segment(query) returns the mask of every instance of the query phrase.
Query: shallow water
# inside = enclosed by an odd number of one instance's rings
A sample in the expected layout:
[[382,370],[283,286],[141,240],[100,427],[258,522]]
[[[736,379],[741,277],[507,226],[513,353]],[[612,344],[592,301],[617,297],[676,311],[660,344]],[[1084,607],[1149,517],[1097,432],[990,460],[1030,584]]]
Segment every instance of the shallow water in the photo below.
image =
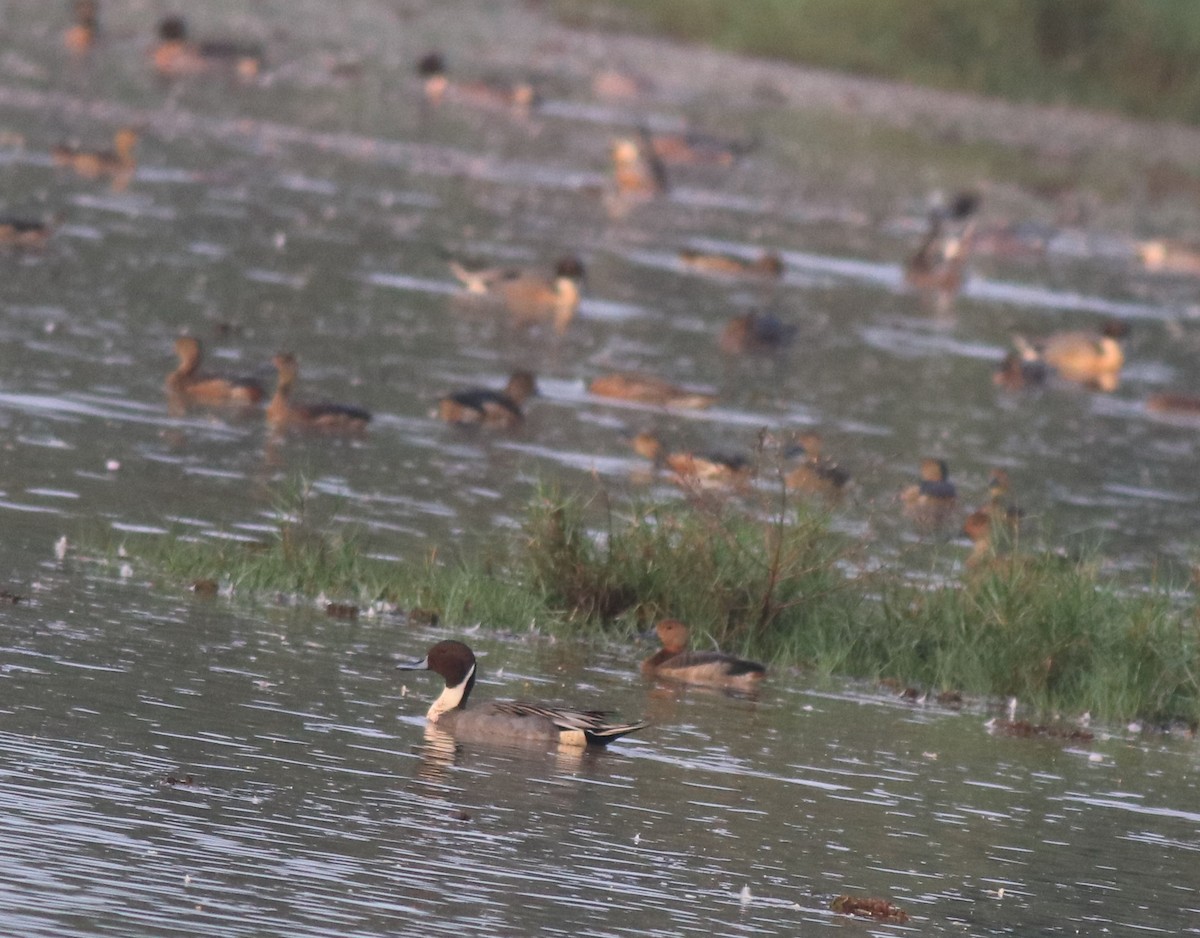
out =
[[[679,444],[751,448],[760,428],[818,428],[857,484],[838,521],[871,539],[878,556],[929,569],[893,501],[923,454],[946,456],[968,504],[983,500],[990,466],[1005,465],[1040,537],[1053,546],[1099,540],[1111,564],[1135,575],[1195,560],[1197,424],[1149,417],[1140,403],[1155,389],[1197,390],[1194,286],[1137,270],[1129,231],[1062,229],[1040,261],[981,259],[953,312],[939,315],[903,289],[899,261],[914,247],[926,199],[941,170],[898,182],[890,202],[854,195],[854,182],[814,195],[804,169],[838,162],[799,126],[731,170],[683,170],[671,197],[613,216],[603,198],[609,138],[640,123],[669,130],[702,113],[710,126],[745,130],[778,117],[668,96],[600,106],[551,25],[503,5],[341,4],[211,4],[208,21],[267,41],[274,66],[260,84],[155,82],[142,58],[157,5],[131,2],[103,11],[107,40],[86,62],[63,65],[60,8],[0,0],[0,212],[63,219],[45,253],[0,253],[0,583],[33,600],[3,610],[0,909],[11,934],[661,934],[790,934],[844,922],[826,909],[838,892],[883,895],[909,910],[914,930],[938,935],[1197,931],[1195,743],[1106,734],[1088,748],[988,737],[982,713],[904,707],[873,691],[780,674],[758,702],[648,688],[632,672],[639,651],[478,634],[487,693],[597,701],[653,721],[647,732],[585,757],[444,744],[422,732],[433,679],[394,674],[393,657],[415,657],[441,633],[400,631],[387,619],[342,624],[308,609],[181,600],[178,584],[103,579],[71,553],[55,562],[53,542],[109,529],[252,537],[272,528],[279,491],[303,473],[331,520],[363,526],[372,549],[403,560],[511,522],[541,479],[586,491],[632,489],[628,433],[652,427]],[[375,411],[366,439],[269,442],[259,417],[208,411],[171,415],[161,392],[174,336],[200,335],[213,368],[270,375],[270,353],[286,346],[301,357],[303,389]],[[541,263],[567,249],[582,252],[590,273],[581,315],[564,337],[514,332],[457,296],[446,257]],[[1016,331],[1032,336],[1116,314],[1134,321],[1126,378],[1113,396],[1060,386],[1033,395],[998,395],[989,374]],[[548,85],[548,105],[531,119],[420,105],[410,63],[435,42],[483,71],[529,57]],[[520,432],[491,436],[451,431],[427,416],[440,393],[469,382],[499,386],[515,367],[536,369],[543,392]],[[612,368],[642,368],[721,395],[712,411],[687,415],[589,398],[585,380]],[[72,136],[99,146],[128,121],[142,127],[137,174],[124,192],[53,169],[49,147]],[[729,361],[715,347],[721,323],[750,308],[768,308],[799,325],[801,340],[783,357]],[[779,285],[696,277],[675,260],[683,247],[783,255],[788,273]],[[499,50],[488,34],[516,17],[529,28]],[[330,71],[337,62],[361,66],[350,79]]]

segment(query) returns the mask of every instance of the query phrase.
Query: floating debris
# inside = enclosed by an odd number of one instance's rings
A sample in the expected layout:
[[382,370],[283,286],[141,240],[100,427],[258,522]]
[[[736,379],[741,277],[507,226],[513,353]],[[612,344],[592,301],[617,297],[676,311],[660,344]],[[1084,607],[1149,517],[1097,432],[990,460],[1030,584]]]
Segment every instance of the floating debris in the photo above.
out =
[[215,579],[207,578],[194,580],[188,589],[197,595],[208,598],[216,596],[218,592],[218,583]]
[[162,785],[174,787],[188,787],[194,785],[194,780],[192,775],[188,774],[181,778],[168,773],[161,781]]
[[15,605],[24,602],[29,602],[28,597],[22,596],[7,590],[0,590],[0,603]]

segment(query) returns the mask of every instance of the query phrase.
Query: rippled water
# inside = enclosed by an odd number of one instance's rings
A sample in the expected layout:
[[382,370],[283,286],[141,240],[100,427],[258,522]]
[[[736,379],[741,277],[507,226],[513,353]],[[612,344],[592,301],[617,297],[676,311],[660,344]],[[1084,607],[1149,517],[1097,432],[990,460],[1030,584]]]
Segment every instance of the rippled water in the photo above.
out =
[[[639,651],[477,635],[488,693],[608,702],[654,726],[596,756],[448,746],[422,732],[432,681],[395,675],[392,658],[418,655],[435,637],[372,620],[346,625],[302,609],[181,601],[176,583],[105,582],[71,556],[53,561],[54,540],[104,529],[253,536],[271,526],[279,488],[302,472],[332,514],[366,528],[373,549],[404,559],[516,518],[538,479],[624,492],[638,463],[625,438],[650,427],[683,444],[750,448],[761,427],[819,428],[858,484],[839,518],[905,563],[914,535],[894,517],[894,497],[926,453],[948,458],[967,502],[983,499],[989,467],[1003,464],[1048,544],[1099,539],[1114,564],[1138,572],[1195,559],[1197,424],[1150,418],[1141,403],[1155,389],[1197,390],[1194,286],[1138,271],[1129,230],[1061,229],[1040,261],[981,259],[953,313],[939,316],[903,289],[899,261],[913,248],[930,186],[958,184],[950,170],[821,187],[839,159],[805,121],[665,93],[636,104],[596,104],[585,76],[602,51],[508,5],[324,4],[206,4],[208,29],[222,21],[268,43],[274,68],[254,87],[219,80],[166,86],[149,76],[143,56],[157,4],[105,5],[106,42],[87,61],[64,64],[57,5],[0,1],[0,212],[63,219],[45,253],[0,253],[0,567],[12,589],[33,601],[3,610],[0,909],[9,934],[725,934],[792,934],[842,922],[826,908],[838,892],[884,895],[909,910],[916,931],[938,934],[1197,932],[1195,744],[1104,735],[1088,749],[987,736],[983,714],[900,707],[878,694],[780,674],[758,702],[654,690],[634,676]],[[175,335],[200,335],[214,367],[269,376],[272,351],[296,351],[306,392],[367,406],[377,415],[364,441],[269,440],[259,419],[212,412],[169,414],[161,389]],[[604,199],[608,140],[638,123],[670,129],[695,115],[734,134],[778,127],[740,167],[681,171],[671,197],[614,217]],[[564,337],[513,332],[456,298],[447,256],[540,263],[568,248],[582,252],[590,273],[581,315]],[[1016,397],[996,393],[989,376],[1014,331],[1035,335],[1116,314],[1134,322],[1126,378],[1113,396],[1063,387]],[[529,58],[547,84],[547,105],[530,119],[421,106],[410,63],[434,43],[480,71]],[[536,369],[543,393],[520,432],[489,436],[454,432],[427,416],[439,394],[468,382],[499,386],[514,367]],[[585,380],[612,368],[642,368],[721,395],[712,411],[684,416],[588,397]],[[101,146],[123,122],[142,127],[138,172],[125,192],[53,168],[49,147],[71,136]],[[714,338],[731,314],[766,307],[799,325],[801,341],[780,359],[727,360]],[[675,260],[682,247],[783,255],[788,273],[778,286],[697,277]],[[849,159],[850,177],[887,164],[880,156]],[[500,49],[490,31],[528,26]]]

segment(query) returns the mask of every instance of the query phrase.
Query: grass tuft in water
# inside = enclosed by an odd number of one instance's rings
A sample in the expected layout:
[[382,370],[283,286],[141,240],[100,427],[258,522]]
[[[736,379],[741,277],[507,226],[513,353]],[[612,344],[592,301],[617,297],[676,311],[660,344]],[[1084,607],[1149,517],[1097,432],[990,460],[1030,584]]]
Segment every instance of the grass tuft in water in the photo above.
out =
[[546,491],[534,498],[520,530],[504,532],[472,558],[450,559],[433,552],[414,562],[370,556],[357,534],[314,519],[308,493],[302,489],[280,504],[277,536],[263,543],[169,537],[126,542],[140,560],[180,581],[212,578],[235,592],[321,595],[437,615],[452,626],[480,621],[499,628],[543,627],[571,634],[628,633],[669,615],[690,623],[698,647],[719,647],[779,664],[799,665],[829,674],[898,682],[911,687],[1001,698],[1014,696],[1043,714],[1091,713],[1100,719],[1200,722],[1200,628],[1195,609],[1181,608],[1161,586],[1134,593],[1102,578],[1095,556],[1074,562],[1052,554],[1005,553],[965,572],[962,579],[929,588],[882,569],[864,572],[863,545],[832,530],[824,512],[779,493],[754,516],[736,501],[698,497],[685,501],[614,506],[603,491],[588,499]]

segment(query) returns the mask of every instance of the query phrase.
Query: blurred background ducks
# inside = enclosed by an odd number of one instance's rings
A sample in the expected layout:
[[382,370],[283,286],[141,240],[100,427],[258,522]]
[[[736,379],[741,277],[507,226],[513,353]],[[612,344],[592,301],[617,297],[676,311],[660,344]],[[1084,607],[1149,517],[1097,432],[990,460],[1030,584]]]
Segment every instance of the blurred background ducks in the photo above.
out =
[[905,282],[914,289],[933,298],[939,308],[947,306],[957,295],[962,287],[969,258],[976,225],[975,214],[978,208],[978,197],[970,193],[957,196],[949,206],[935,208],[930,212],[927,233],[919,248],[907,261],[904,268]]
[[186,21],[181,16],[170,16],[161,20],[158,27],[159,40],[152,53],[153,67],[160,76],[170,78],[198,75],[211,72],[224,71],[246,80],[256,78],[262,70],[264,58],[262,46],[229,39],[207,39],[197,42],[189,39]]
[[636,453],[654,462],[656,468],[664,466],[674,474],[674,481],[686,488],[700,489],[737,487],[747,484],[753,476],[753,465],[750,459],[740,454],[682,451],[668,451],[657,437],[647,432],[640,432],[630,441]]
[[78,55],[88,52],[94,45],[98,36],[98,9],[96,0],[76,0],[73,4],[73,23],[64,33],[63,40],[68,51]]
[[450,262],[451,271],[464,286],[469,294],[490,297],[502,303],[514,324],[519,326],[550,322],[557,333],[564,333],[577,312],[581,297],[581,285],[585,275],[583,264],[577,257],[569,256],[557,260],[552,277],[534,269],[506,268],[468,269],[455,260]]
[[611,150],[615,188],[619,196],[651,197],[664,194],[669,190],[666,171],[661,161],[654,153],[647,136],[644,132],[637,137],[619,138],[613,142]]
[[728,354],[777,353],[791,344],[797,334],[797,325],[785,323],[772,313],[749,312],[732,318],[723,329],[718,340],[719,349]]
[[274,356],[273,361],[278,374],[276,390],[267,408],[266,417],[268,424],[277,431],[292,429],[305,429],[336,434],[358,434],[364,432],[371,417],[370,412],[357,407],[329,402],[303,403],[293,401],[291,395],[298,373],[298,363],[291,353],[281,353]]
[[266,397],[262,384],[253,378],[245,377],[231,378],[219,375],[208,374],[201,372],[202,350],[200,341],[196,337],[182,336],[175,340],[175,351],[179,359],[179,366],[166,377],[165,388],[174,405],[185,405],[189,403],[251,405],[259,404]]
[[439,401],[437,415],[442,421],[462,425],[476,425],[495,428],[513,428],[523,421],[522,405],[530,397],[538,394],[535,376],[526,371],[519,371],[512,374],[504,390],[498,391],[480,388],[473,388],[453,393],[444,397]]
[[484,109],[513,111],[521,114],[526,113],[538,104],[538,97],[535,88],[527,82],[508,82],[481,79],[465,81],[450,78],[447,73],[444,57],[436,51],[428,53],[419,60],[417,71],[423,81],[424,95],[429,104],[438,105],[444,101]]
[[797,436],[792,447],[784,454],[789,460],[799,461],[783,475],[785,486],[790,490],[812,495],[818,495],[833,499],[842,496],[850,480],[849,472],[822,453],[823,441],[817,433],[805,433]]
[[734,256],[688,249],[683,249],[678,254],[679,260],[685,267],[699,272],[718,275],[777,279],[783,275],[784,269],[783,261],[776,252],[764,252],[754,259],[747,259]]
[[1116,389],[1125,357],[1121,342],[1129,333],[1129,325],[1117,320],[1108,320],[1099,332],[1084,330],[1055,333],[1033,344],[1020,336],[1015,336],[1014,341],[1024,362],[1042,362],[1064,379],[1108,392]]

